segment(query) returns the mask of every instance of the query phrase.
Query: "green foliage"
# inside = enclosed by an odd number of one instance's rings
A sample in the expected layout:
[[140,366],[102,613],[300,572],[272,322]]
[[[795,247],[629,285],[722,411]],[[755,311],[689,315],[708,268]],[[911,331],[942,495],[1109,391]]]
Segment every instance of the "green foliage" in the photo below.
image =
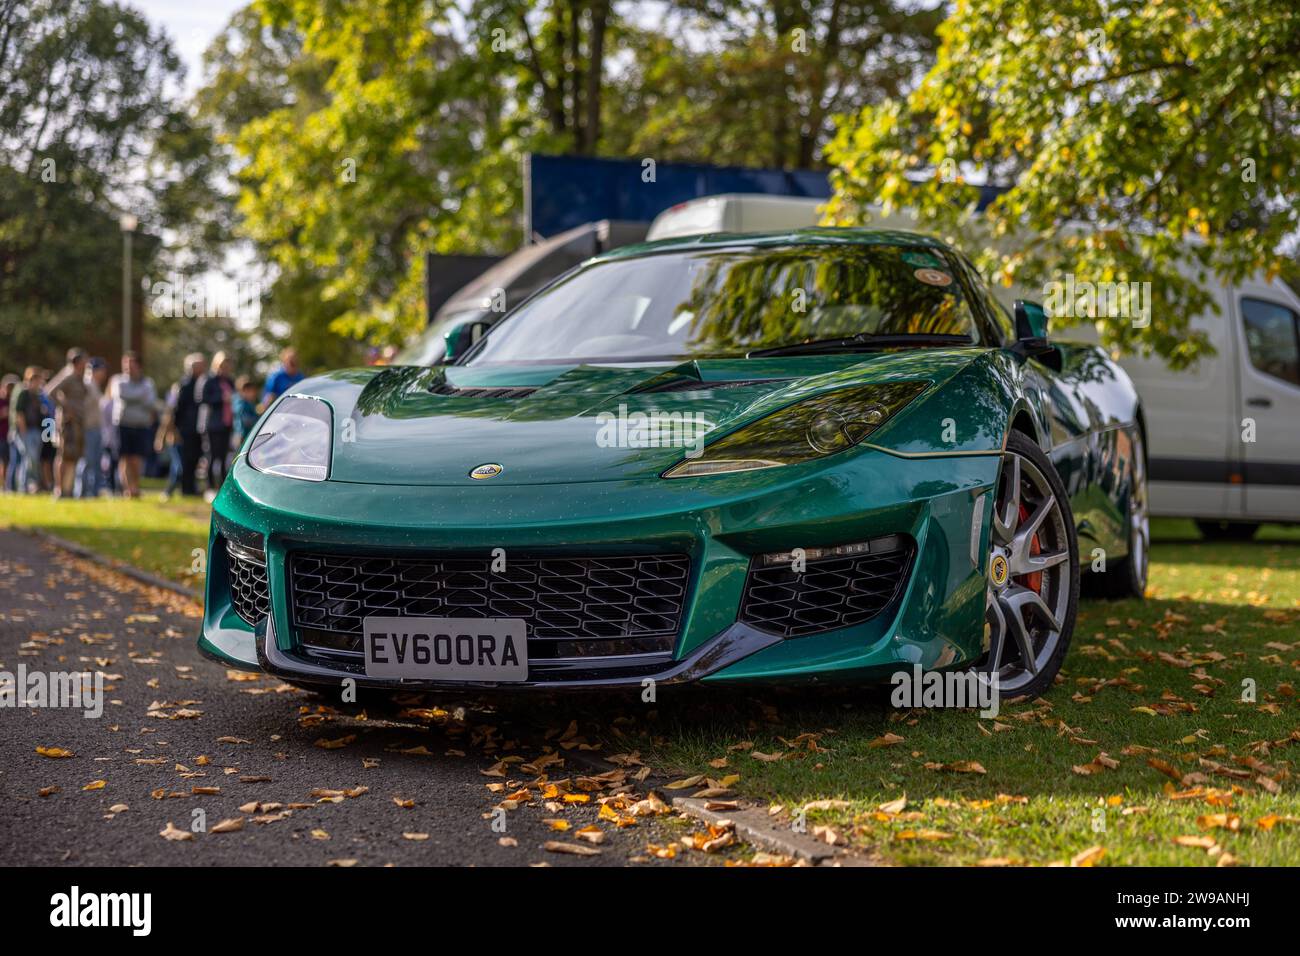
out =
[[822,163],[821,150],[833,132],[833,115],[896,95],[930,63],[943,8],[905,11],[887,0],[850,4],[829,0],[795,3],[766,0],[721,3],[716,0],[686,0],[673,4],[680,18],[648,28],[628,29],[623,41],[634,57],[628,72],[615,81],[629,107],[611,118],[630,155],[648,155],[659,159],[809,169]]
[[147,233],[160,223],[154,180],[137,174],[150,155],[153,127],[166,119],[170,109],[165,87],[178,79],[180,66],[165,37],[135,11],[96,0],[30,3],[0,0],[0,340],[11,363],[61,365],[63,351],[73,344],[112,348],[119,340],[122,239],[113,205],[127,206],[140,217],[143,231],[134,246],[138,276],[148,264],[158,245]]
[[[390,0],[360,5],[331,0],[262,0],[240,14],[209,53],[209,73],[197,110],[233,150],[239,230],[278,271],[270,313],[290,319],[292,340],[303,350],[345,337],[377,344],[401,344],[424,325],[422,261],[425,253],[509,252],[521,243],[522,158],[529,151],[743,164],[811,165],[831,132],[829,115],[896,92],[927,58],[938,13],[901,14],[891,3],[667,3],[671,24],[650,23],[642,6],[598,0],[479,0],[467,4]],[[686,42],[686,36],[708,38],[703,48]],[[295,310],[284,307],[290,287]]]
[[[976,5],[962,0],[941,28],[938,61],[908,97],[866,107],[843,122],[827,154],[836,167],[832,221],[864,222],[868,205],[914,209],[922,224],[980,255],[980,266],[1004,284],[1032,285],[1071,272],[1081,281],[1151,281],[1155,308],[1150,328],[1117,319],[1097,323],[1104,342],[1120,349],[1158,353],[1183,366],[1209,348],[1186,324],[1209,302],[1200,283],[1214,272],[1230,280],[1261,270],[1278,274],[1284,241],[1300,224],[1294,186],[1300,173],[1300,126],[1296,120],[1300,88],[1300,11],[1291,0],[1140,2],[989,0]],[[1010,185],[981,218],[971,214],[978,181]],[[1069,222],[1083,222],[1083,229],[1062,229]]]

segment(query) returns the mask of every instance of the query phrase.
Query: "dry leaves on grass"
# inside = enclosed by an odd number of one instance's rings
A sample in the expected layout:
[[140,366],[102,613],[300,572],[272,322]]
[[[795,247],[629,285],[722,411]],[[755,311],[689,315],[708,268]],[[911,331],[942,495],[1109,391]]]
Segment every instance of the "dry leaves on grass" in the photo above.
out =
[[1075,867],[1093,867],[1105,856],[1107,852],[1105,848],[1101,846],[1094,846],[1080,852],[1071,858],[1070,862],[1070,866]]
[[927,762],[923,765],[930,770],[959,773],[987,774],[986,770],[978,761],[958,761],[946,764],[935,762]]
[[1115,769],[1119,767],[1119,762],[1104,752],[1099,752],[1097,756],[1087,764],[1072,766],[1073,772],[1080,775],[1091,775],[1099,773],[1107,769]]
[[941,841],[955,838],[953,834],[933,829],[921,829],[917,830],[907,830],[901,831],[895,834],[895,839],[901,840]]
[[1204,829],[1226,829],[1233,832],[1239,831],[1241,827],[1241,817],[1235,814],[1223,813],[1199,815],[1196,821],[1198,826]]
[[1271,830],[1276,826],[1280,824],[1300,824],[1300,817],[1286,815],[1268,814],[1256,820],[1255,826],[1266,831]]

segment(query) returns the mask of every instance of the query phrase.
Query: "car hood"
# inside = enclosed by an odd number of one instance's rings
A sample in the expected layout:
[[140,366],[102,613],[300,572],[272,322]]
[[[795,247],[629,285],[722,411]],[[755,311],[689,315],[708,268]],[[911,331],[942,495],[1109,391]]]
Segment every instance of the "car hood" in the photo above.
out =
[[[689,361],[681,364],[571,365],[424,368],[397,367],[344,370],[304,381],[292,391],[328,401],[335,415],[331,481],[407,485],[465,485],[477,465],[500,465],[492,484],[534,484],[643,479],[657,476],[683,458],[689,442],[707,428],[709,440],[803,398],[844,386],[919,379],[937,386],[984,352],[979,348],[953,348],[862,354]],[[658,422],[659,430],[639,431],[637,427]]]

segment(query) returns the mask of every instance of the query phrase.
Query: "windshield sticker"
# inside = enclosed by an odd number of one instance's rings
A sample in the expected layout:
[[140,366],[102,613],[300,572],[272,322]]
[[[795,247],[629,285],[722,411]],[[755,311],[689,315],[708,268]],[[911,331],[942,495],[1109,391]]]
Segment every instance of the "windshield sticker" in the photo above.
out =
[[944,262],[939,258],[927,252],[911,251],[902,252],[901,258],[904,262],[914,267],[923,268],[941,268]]
[[950,285],[952,281],[952,277],[947,273],[936,269],[926,268],[922,268],[914,271],[914,277],[920,281],[929,285],[942,287]]

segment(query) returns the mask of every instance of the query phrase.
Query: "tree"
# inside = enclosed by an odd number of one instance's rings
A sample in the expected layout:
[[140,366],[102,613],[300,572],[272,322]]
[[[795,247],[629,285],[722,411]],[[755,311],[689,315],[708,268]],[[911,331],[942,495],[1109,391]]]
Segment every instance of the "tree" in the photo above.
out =
[[554,145],[567,154],[594,155],[601,141],[606,42],[614,16],[609,0],[478,0],[469,7],[469,20],[480,38],[479,55],[509,71],[502,78],[520,93],[525,102],[536,102],[546,120]]
[[144,233],[136,245],[138,273],[144,271],[157,245],[146,234],[159,226],[154,180],[138,173],[150,155],[156,131],[171,111],[168,85],[179,81],[180,65],[165,36],[133,10],[97,0],[30,1],[0,0],[0,337],[7,353],[38,364],[59,365],[63,351],[72,344],[115,343],[120,314],[122,240],[113,208],[128,208],[140,218]]
[[677,15],[664,23],[629,31],[626,44],[635,54],[633,65],[621,82],[633,104],[619,115],[630,128],[625,134],[632,154],[739,165],[812,168],[822,163],[822,150],[834,131],[832,116],[892,97],[918,78],[932,60],[937,25],[942,19],[942,5],[932,10],[909,8],[893,0],[847,3],[842,0],[679,0],[669,5]]
[[[979,251],[980,266],[1005,284],[1033,284],[1072,273],[1079,281],[1149,281],[1156,307],[1149,327],[1115,318],[1097,322],[1103,342],[1120,349],[1158,352],[1177,366],[1191,362],[1209,347],[1186,323],[1210,303],[1201,285],[1212,273],[1231,280],[1262,269],[1277,275],[1287,240],[1300,225],[1295,193],[1300,161],[1300,9],[1290,0],[1244,0],[1229,7],[1210,0],[1167,2],[1076,0],[1046,5],[1028,0],[988,0],[977,6],[962,0],[940,30],[941,44],[935,65],[909,96],[866,107],[842,123],[829,149],[836,194],[830,217],[840,223],[864,221],[869,204],[913,209],[924,225]],[[972,213],[978,181],[1009,186],[979,218]],[[1082,221],[1083,229],[1061,228]]]

